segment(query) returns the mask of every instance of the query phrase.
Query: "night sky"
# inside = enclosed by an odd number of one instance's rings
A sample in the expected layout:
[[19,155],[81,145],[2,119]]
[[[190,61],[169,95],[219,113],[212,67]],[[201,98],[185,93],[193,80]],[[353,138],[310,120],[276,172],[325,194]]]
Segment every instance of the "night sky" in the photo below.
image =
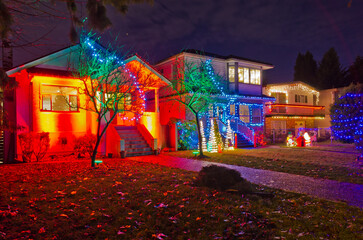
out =
[[[108,13],[114,25],[104,33],[105,39],[112,39],[118,35],[118,45],[123,45],[124,49],[130,52],[137,53],[149,62],[153,63],[177,53],[186,48],[192,48],[223,55],[235,55],[273,64],[276,68],[266,71],[265,77],[269,83],[293,81],[293,69],[298,52],[311,51],[316,61],[320,61],[324,53],[332,46],[336,49],[343,67],[349,66],[354,60],[357,55],[363,55],[363,0],[352,0],[349,8],[349,0],[307,0],[303,1],[281,0],[260,1],[228,0],[217,0],[211,1],[203,0],[155,0],[153,6],[145,4],[131,6],[127,15],[123,16],[110,7]],[[57,19],[43,20],[26,27],[24,38],[34,40],[41,36],[46,32],[51,31],[43,40],[36,42],[37,46],[16,48],[14,52],[14,65],[18,65],[27,61],[40,57],[69,45],[69,19]],[[57,7],[61,10],[64,6],[58,3]]]

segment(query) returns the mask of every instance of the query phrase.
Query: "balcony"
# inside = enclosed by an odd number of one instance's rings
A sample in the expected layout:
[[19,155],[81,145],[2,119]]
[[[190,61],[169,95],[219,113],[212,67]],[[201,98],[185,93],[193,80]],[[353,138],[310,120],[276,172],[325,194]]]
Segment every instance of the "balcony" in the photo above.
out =
[[324,118],[325,116],[325,107],[323,106],[298,105],[291,104],[267,104],[265,107],[265,115],[268,116],[291,116],[312,117],[320,117]]

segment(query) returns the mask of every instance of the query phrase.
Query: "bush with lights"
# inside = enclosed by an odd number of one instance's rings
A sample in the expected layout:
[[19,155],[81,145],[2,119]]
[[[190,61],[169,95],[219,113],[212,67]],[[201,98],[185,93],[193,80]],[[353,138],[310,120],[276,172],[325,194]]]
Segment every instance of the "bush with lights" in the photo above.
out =
[[185,150],[196,149],[198,146],[198,138],[196,122],[194,121],[180,121],[175,125],[177,125],[178,135],[178,149],[181,150]]
[[331,117],[331,126],[332,133],[335,139],[342,142],[349,143],[353,143],[354,141],[356,131],[359,129],[359,123],[363,115],[363,85],[358,86],[354,85],[349,88],[347,92],[343,96],[336,100],[330,111]]

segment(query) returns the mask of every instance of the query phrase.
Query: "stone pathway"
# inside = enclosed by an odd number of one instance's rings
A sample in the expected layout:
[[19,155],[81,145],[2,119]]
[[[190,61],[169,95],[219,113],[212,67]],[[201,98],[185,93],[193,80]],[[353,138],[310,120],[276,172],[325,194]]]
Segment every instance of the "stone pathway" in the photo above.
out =
[[157,156],[131,157],[127,159],[143,162],[147,162],[175,168],[198,172],[205,166],[213,164],[234,169],[241,173],[242,177],[253,183],[293,192],[301,193],[324,199],[339,201],[344,201],[351,205],[363,208],[363,185],[334,181],[335,180],[318,179],[310,177],[266,170],[245,167],[197,160],[162,155]]

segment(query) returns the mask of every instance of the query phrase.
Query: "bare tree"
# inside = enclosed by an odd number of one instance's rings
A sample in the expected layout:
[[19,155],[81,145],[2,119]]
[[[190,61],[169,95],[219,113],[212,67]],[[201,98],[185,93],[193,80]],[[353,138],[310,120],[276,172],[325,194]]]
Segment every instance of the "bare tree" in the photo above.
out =
[[205,157],[203,153],[200,123],[201,115],[207,111],[208,111],[209,106],[217,101],[217,95],[222,94],[216,83],[219,81],[219,76],[214,73],[210,60],[197,62],[190,62],[177,59],[175,63],[176,65],[176,72],[174,73],[175,79],[172,80],[169,86],[170,95],[169,96],[169,100],[178,102],[186,107],[195,116],[197,124],[200,157]]
[[132,119],[137,119],[142,115],[145,109],[145,98],[144,91],[153,86],[153,77],[145,71],[145,66],[141,64],[125,64],[124,60],[118,56],[116,51],[109,45],[105,48],[98,44],[94,39],[94,35],[90,34],[81,35],[78,51],[76,53],[78,57],[74,64],[71,68],[75,77],[79,78],[82,86],[79,93],[85,95],[87,99],[86,105],[79,107],[89,111],[94,112],[97,117],[97,126],[96,141],[91,158],[93,167],[94,167],[98,148],[102,138],[110,125],[118,115],[123,118],[127,116]]

